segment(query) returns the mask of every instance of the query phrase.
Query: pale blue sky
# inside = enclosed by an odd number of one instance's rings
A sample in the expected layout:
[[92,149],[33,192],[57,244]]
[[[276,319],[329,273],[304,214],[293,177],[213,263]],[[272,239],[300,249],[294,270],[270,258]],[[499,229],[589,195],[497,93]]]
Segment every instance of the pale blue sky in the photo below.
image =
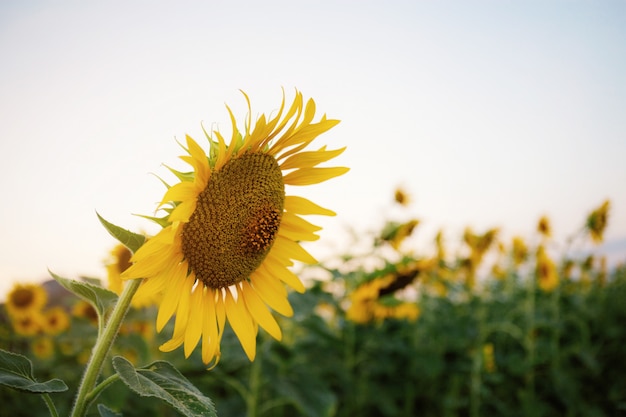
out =
[[542,213],[551,216],[557,238],[575,231],[590,210],[609,197],[614,204],[607,239],[615,243],[626,236],[626,1],[415,1],[153,2],[14,1],[0,4],[0,186],[4,194],[0,219],[0,293],[13,282],[46,279],[46,268],[73,278],[81,274],[104,276],[102,261],[114,242],[96,220],[95,210],[111,221],[134,230],[155,231],[154,226],[130,213],[151,213],[164,190],[150,172],[168,176],[161,163],[175,164],[180,151],[174,138],[201,137],[201,122],[229,128],[225,102],[243,119],[245,107],[239,88],[249,93],[255,114],[277,109],[283,86],[291,99],[294,87],[316,100],[319,110],[343,122],[318,141],[332,148],[349,147],[335,163],[351,167],[351,172],[338,180],[295,191],[338,212],[337,218],[311,219],[325,227],[321,240],[309,247],[314,255],[342,241],[344,226],[372,230],[386,218],[394,187],[401,183],[414,197],[411,214],[423,220],[417,235],[429,241],[441,226],[453,241],[467,224],[479,231],[498,225],[508,234],[530,234]]

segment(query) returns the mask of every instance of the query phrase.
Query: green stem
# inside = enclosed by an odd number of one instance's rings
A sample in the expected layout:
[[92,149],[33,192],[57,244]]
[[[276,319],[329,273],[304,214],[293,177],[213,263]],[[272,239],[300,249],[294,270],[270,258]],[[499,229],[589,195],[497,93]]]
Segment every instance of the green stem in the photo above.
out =
[[77,395],[71,417],[80,417],[84,416],[87,410],[88,402],[88,396],[92,395],[91,392],[102,369],[103,363],[118,333],[124,318],[129,309],[131,300],[141,283],[142,279],[135,279],[129,281],[125,286],[123,291],[111,314],[102,334],[100,334],[92,351],[91,357],[86,367]]
[[250,386],[246,400],[247,404],[247,410],[246,417],[257,417],[258,411],[259,396],[261,384],[261,352],[259,352],[256,358],[251,364],[249,378],[249,386]]
[[55,406],[51,398],[48,393],[42,393],[42,398],[46,404],[52,417],[57,417],[59,416]]
[[87,405],[86,409],[89,409],[90,405],[96,400],[102,391],[103,391],[110,385],[118,380],[119,380],[119,376],[116,372],[104,380],[94,387],[92,391],[88,393],[86,397],[86,401]]
[[470,417],[480,417],[482,378],[483,356],[483,348],[486,338],[485,324],[486,316],[484,301],[480,299],[480,303],[477,310],[477,318],[478,336],[476,345],[474,347],[474,351],[472,359],[472,366],[470,380]]
[[553,321],[554,319],[552,338],[551,340],[554,365],[555,370],[558,371],[560,367],[560,325],[561,327],[560,319],[560,309],[561,287],[562,283],[560,281],[559,284],[552,295],[552,305]]
[[534,369],[535,363],[535,301],[536,281],[537,277],[535,275],[531,275],[528,281],[528,290],[526,304],[526,315],[528,328],[526,333],[525,344],[527,352],[528,369],[526,376],[526,381],[528,389],[528,394],[526,404],[527,410],[526,414],[534,415],[535,379],[535,373]]

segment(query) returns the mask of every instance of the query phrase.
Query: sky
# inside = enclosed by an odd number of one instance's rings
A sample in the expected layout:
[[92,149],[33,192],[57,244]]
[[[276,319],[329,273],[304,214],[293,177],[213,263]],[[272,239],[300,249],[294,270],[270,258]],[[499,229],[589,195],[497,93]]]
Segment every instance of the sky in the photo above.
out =
[[[251,97],[253,116],[277,110],[284,91],[288,101],[297,89],[316,101],[318,112],[342,122],[315,141],[332,149],[348,147],[331,165],[351,167],[350,173],[329,182],[299,189],[295,192],[337,212],[337,217],[310,219],[324,227],[320,240],[306,247],[315,255],[342,249],[349,228],[361,233],[376,230],[393,216],[421,219],[416,239],[430,242],[441,227],[451,241],[458,240],[466,225],[480,232],[499,226],[505,235],[531,235],[540,216],[549,215],[557,241],[578,230],[589,212],[608,198],[612,203],[605,248],[624,260],[626,252],[626,1],[263,1],[228,1],[109,1],[105,2],[53,1],[0,2],[0,188],[4,196],[0,210],[0,294],[5,294],[14,282],[36,282],[48,279],[48,269],[72,279],[83,275],[105,278],[103,263],[115,242],[100,225],[95,213],[130,230],[156,233],[156,226],[134,214],[152,214],[165,189],[155,175],[172,180],[162,163],[181,168],[179,141],[187,134],[201,140],[203,125],[230,132],[227,103],[242,122],[247,112],[241,89]],[[413,197],[410,209],[400,212],[392,207],[393,190],[400,185]]]

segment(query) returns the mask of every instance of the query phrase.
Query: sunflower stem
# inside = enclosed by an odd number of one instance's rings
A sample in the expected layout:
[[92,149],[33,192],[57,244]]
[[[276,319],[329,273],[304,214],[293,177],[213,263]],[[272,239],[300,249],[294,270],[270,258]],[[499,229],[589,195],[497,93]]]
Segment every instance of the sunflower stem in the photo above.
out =
[[103,364],[118,333],[124,318],[128,311],[130,303],[142,280],[140,279],[129,280],[125,286],[105,326],[104,330],[99,336],[95,344],[89,361],[85,369],[72,412],[70,417],[81,417],[86,414],[89,403],[88,398],[90,397],[102,368]]
[[49,394],[48,393],[44,393],[43,392],[42,397],[45,403],[49,410],[51,417],[58,417],[59,415],[57,410]]

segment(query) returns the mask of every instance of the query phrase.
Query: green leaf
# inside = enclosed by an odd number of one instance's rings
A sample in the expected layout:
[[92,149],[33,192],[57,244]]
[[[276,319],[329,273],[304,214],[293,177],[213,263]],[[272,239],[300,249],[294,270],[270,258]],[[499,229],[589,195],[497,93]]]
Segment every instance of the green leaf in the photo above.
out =
[[157,361],[143,368],[135,369],[131,363],[122,357],[117,356],[113,358],[113,366],[123,382],[131,389],[141,396],[157,397],[165,401],[182,414],[189,417],[202,416],[217,416],[216,410],[210,398],[206,397],[181,374],[173,365],[165,361]]
[[32,363],[27,357],[0,349],[0,384],[19,390],[34,393],[47,393],[62,392],[68,390],[67,386],[61,379],[53,379],[43,383],[37,382],[33,375]]
[[71,292],[93,305],[100,315],[104,315],[107,309],[112,306],[117,302],[118,296],[113,292],[102,287],[85,282],[77,281],[61,277],[49,271],[52,277],[62,286]]
[[123,415],[112,410],[103,404],[99,404],[98,403],[97,408],[101,417],[122,417]]
[[97,213],[96,213],[101,223],[111,235],[124,245],[130,250],[134,253],[142,246],[145,241],[145,236],[140,234],[135,233],[128,230],[115,225],[107,221],[103,218]]

